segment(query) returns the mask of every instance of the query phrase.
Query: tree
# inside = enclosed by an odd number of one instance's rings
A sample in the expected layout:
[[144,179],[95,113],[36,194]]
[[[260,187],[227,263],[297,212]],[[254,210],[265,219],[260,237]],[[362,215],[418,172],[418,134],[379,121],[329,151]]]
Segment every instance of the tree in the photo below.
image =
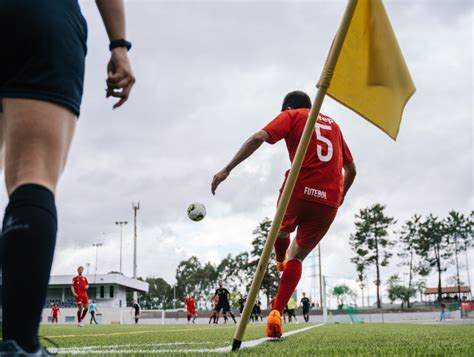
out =
[[409,307],[408,303],[411,297],[414,297],[416,293],[416,289],[412,287],[407,287],[402,285],[402,282],[398,274],[394,274],[387,281],[387,287],[388,296],[392,305],[395,300],[402,300],[401,308],[403,309],[405,303],[407,303],[408,308]]
[[438,301],[441,301],[442,297],[442,272],[447,269],[444,265],[445,261],[451,257],[452,253],[449,249],[449,243],[447,239],[445,224],[436,217],[431,214],[421,223],[420,228],[419,236],[415,243],[415,249],[421,260],[419,269],[425,274],[429,273],[435,267],[438,274]]
[[231,291],[240,291],[242,287],[247,285],[249,283],[247,277],[247,271],[249,268],[249,252],[242,252],[234,257],[230,254],[225,258],[221,262],[217,267],[218,280],[224,280]]
[[414,286],[416,290],[420,295],[420,301],[423,301],[423,293],[427,286],[426,284],[426,280],[421,279],[415,282],[414,281]]
[[[405,260],[401,264],[409,267],[409,276],[408,287],[411,288],[413,287],[413,279],[417,264],[415,264],[416,253],[415,248],[415,243],[418,238],[419,240],[419,235],[421,219],[421,216],[416,214],[402,226],[402,230],[400,232],[400,242],[402,243],[401,252],[398,253],[398,256]],[[410,303],[408,299],[407,306],[410,307]]]
[[[255,274],[258,263],[263,251],[264,246],[272,223],[270,219],[266,217],[259,224],[253,232],[254,238],[252,242],[253,249],[250,253],[250,258],[247,265],[247,278],[249,285]],[[275,253],[273,252],[270,258],[269,264],[264,275],[261,287],[264,291],[267,298],[267,305],[270,305],[270,296],[275,296],[278,288],[279,274],[276,268]]]
[[465,252],[466,270],[467,283],[470,287],[471,285],[470,277],[469,275],[469,271],[468,252],[470,248],[474,246],[473,231],[472,226],[473,228],[474,219],[473,221],[474,215],[474,211],[471,211],[471,212],[468,219],[467,220],[466,235],[463,239],[465,247],[464,254]]
[[344,305],[344,301],[346,297],[350,297],[353,296],[354,292],[345,284],[340,284],[342,285],[338,285],[333,288],[332,294],[336,297],[338,305],[338,309],[342,309]]
[[454,211],[450,211],[445,221],[445,232],[447,236],[448,243],[451,245],[451,249],[454,255],[454,262],[456,266],[456,281],[453,285],[457,286],[458,295],[459,297],[461,292],[460,289],[461,283],[459,275],[459,261],[458,257],[461,253],[469,248],[468,245],[469,239],[467,239],[469,235],[469,219],[462,214],[458,212]]
[[389,297],[389,298],[392,302],[396,300],[400,300],[402,301],[401,306],[402,310],[404,306],[404,303],[408,302],[410,298],[415,296],[416,294],[416,289],[414,288],[407,287],[400,285],[396,285],[389,287],[387,290]]
[[376,278],[375,282],[377,289],[377,307],[381,309],[380,292],[380,287],[381,283],[380,274],[380,268],[388,265],[389,259],[392,255],[389,249],[393,244],[389,237],[388,228],[396,222],[394,218],[386,216],[384,212],[386,206],[379,204],[374,204],[373,206],[360,210],[356,217],[355,225],[356,227],[356,232],[350,236],[350,244],[356,255],[350,260],[357,265],[363,265],[364,270],[372,264],[376,270]]
[[144,293],[140,292],[138,295],[141,306],[144,309],[168,309],[173,307],[173,290],[171,285],[167,283],[164,279],[160,278],[146,278],[145,282],[146,281],[149,285],[149,293]]
[[[448,277],[445,281],[447,286],[457,286],[459,283],[459,286],[461,286],[465,284],[465,282],[461,281],[457,275],[455,275]],[[458,292],[459,294],[459,291]]]
[[178,301],[182,301],[187,294],[191,294],[198,300],[209,300],[211,293],[216,284],[218,273],[216,267],[209,262],[204,265],[203,266],[196,256],[192,256],[187,260],[180,262],[176,271],[176,297]]
[[362,302],[361,306],[364,306],[364,290],[366,286],[366,282],[367,276],[366,274],[364,261],[361,257],[357,256],[350,261],[354,262],[356,264],[357,280],[358,283],[361,290],[361,302]]
[[200,261],[196,256],[192,256],[187,260],[180,262],[176,270],[176,295],[178,300],[183,299],[186,294],[191,294],[197,297],[199,296],[199,284],[198,277],[199,271],[202,267]]

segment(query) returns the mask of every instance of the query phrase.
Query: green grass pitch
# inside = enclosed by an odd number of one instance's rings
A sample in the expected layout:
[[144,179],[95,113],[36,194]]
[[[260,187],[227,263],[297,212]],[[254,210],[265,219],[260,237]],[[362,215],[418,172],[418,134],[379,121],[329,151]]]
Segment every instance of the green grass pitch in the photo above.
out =
[[[325,325],[284,338],[278,341],[265,342],[255,347],[243,349],[236,353],[199,352],[193,350],[210,350],[229,346],[235,329],[235,324],[214,326],[202,325],[87,325],[83,328],[68,325],[42,326],[40,333],[56,342],[60,346],[60,355],[78,355],[137,356],[162,354],[169,355],[203,356],[210,355],[276,356],[334,356],[338,355],[355,356],[474,356],[474,325],[371,324],[355,325]],[[265,324],[252,324],[248,327],[245,340],[259,339],[265,336]],[[309,326],[305,324],[284,325],[285,331],[297,330]]]

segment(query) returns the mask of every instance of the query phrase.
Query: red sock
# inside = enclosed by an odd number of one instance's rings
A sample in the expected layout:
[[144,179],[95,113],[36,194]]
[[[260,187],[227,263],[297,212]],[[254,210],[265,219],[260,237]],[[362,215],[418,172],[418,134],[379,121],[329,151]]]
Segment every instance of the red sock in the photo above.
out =
[[300,260],[293,259],[288,261],[285,268],[280,281],[276,298],[274,308],[282,313],[292,294],[297,286],[302,274],[302,264]]
[[282,262],[285,260],[286,256],[286,252],[290,244],[290,237],[288,236],[285,238],[277,238],[275,242],[274,248],[275,248],[276,259],[278,262]]

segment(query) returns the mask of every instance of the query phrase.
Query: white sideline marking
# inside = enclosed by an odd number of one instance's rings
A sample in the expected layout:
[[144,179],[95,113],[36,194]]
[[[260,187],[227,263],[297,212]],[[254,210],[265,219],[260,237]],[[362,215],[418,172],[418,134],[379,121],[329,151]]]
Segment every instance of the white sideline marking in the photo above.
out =
[[69,353],[69,351],[73,351],[72,352],[81,350],[90,352],[91,350],[114,349],[126,347],[154,347],[169,346],[192,345],[199,345],[214,344],[215,342],[208,341],[206,342],[176,342],[160,343],[138,344],[131,344],[109,345],[86,346],[80,347],[75,347],[53,348],[47,348],[52,352]]
[[[162,332],[192,332],[202,330],[210,330],[215,327],[204,327],[206,328],[202,328],[170,329],[147,330],[135,331],[120,332],[110,333],[84,334],[57,335],[44,336],[51,339],[65,338],[86,337],[109,336],[133,335]],[[222,329],[227,328],[231,328],[234,326],[223,326],[219,328]]]
[[[142,344],[133,345],[91,346],[49,349],[53,353],[84,354],[134,354],[138,353],[143,354],[174,353],[225,353],[231,351],[231,346],[209,349],[163,349],[147,350],[125,349],[122,350],[113,348],[138,346],[139,347],[169,346],[192,345],[209,344],[214,342],[176,342],[172,343]],[[265,342],[275,340],[275,339],[265,337],[265,338],[242,342],[241,349],[255,347]],[[286,337],[326,325],[323,323],[299,329],[284,333],[282,337]],[[106,347],[112,350],[105,350]]]

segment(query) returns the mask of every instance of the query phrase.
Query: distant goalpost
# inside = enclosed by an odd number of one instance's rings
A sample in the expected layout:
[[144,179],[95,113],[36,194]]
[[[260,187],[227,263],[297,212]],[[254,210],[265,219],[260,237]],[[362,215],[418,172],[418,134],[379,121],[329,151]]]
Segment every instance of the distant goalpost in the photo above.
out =
[[[167,312],[172,313],[178,320],[180,312],[184,312],[184,309],[171,309],[167,310],[161,309],[154,309],[150,310],[141,310],[139,316],[139,320],[146,320],[150,324],[160,324],[164,325],[167,317]],[[130,310],[122,310],[120,313],[120,319],[119,323],[122,324],[130,323],[134,323],[134,313]]]

